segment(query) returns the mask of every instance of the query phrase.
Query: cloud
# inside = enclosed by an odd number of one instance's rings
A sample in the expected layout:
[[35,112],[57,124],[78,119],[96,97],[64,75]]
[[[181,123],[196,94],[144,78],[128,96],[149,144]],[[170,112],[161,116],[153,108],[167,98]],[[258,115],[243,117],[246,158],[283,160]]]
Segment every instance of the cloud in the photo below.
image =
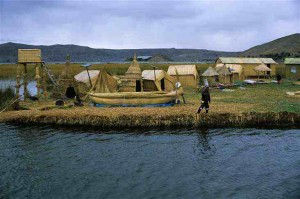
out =
[[55,44],[74,44],[88,46],[96,48],[114,48],[118,49],[129,48],[196,48],[229,51],[240,51],[251,47],[280,37],[299,32],[300,8],[299,1],[189,1],[88,1],[60,1],[54,0],[32,1],[15,1],[1,0],[0,5],[1,12],[0,31],[0,43],[12,41],[21,43],[50,45]]

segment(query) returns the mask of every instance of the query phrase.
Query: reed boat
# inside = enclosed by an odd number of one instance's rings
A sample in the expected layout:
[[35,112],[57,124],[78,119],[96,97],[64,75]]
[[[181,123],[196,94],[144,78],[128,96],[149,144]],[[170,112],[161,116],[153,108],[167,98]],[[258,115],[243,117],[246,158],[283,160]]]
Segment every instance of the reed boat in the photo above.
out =
[[180,91],[162,92],[126,92],[104,93],[89,93],[89,97],[92,102],[97,105],[112,106],[136,106],[161,105],[165,105],[170,104],[174,102],[176,98],[183,95],[183,90],[178,90]]

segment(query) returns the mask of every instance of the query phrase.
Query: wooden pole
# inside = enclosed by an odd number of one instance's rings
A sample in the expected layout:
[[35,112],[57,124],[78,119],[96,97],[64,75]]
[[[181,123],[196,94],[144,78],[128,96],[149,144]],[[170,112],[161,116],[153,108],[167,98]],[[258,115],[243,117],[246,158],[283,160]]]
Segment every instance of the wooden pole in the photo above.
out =
[[47,75],[46,74],[46,70],[43,70],[42,81],[43,92],[43,96],[44,100],[47,100],[48,98],[48,94],[47,90],[46,79]]
[[24,79],[23,77],[24,81],[24,85],[23,83],[24,87],[24,102],[29,96],[29,94],[27,86],[28,86],[28,75],[27,71],[28,73],[27,68],[27,63],[22,64],[24,65]]
[[17,107],[15,108],[19,107],[20,91],[21,84],[20,83],[20,64],[17,64],[17,69],[16,84],[15,86],[16,90],[16,101],[17,99],[15,107]]
[[36,82],[37,94],[37,98],[40,99],[40,91],[41,87],[40,80],[41,78],[39,72],[39,65],[40,64],[36,63],[35,68],[35,78]]

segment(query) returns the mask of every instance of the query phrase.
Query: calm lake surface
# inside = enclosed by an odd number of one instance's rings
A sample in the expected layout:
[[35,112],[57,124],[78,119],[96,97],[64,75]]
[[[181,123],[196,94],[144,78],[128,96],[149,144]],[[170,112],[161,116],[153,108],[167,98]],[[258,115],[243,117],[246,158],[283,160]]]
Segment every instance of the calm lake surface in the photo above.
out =
[[128,130],[120,131],[106,131],[91,129],[68,128],[47,126],[21,126],[0,124],[0,198],[120,198],[124,199],[141,198],[270,198],[300,198],[300,130],[230,129],[187,130],[133,131]]
[[[10,79],[0,79],[0,89],[4,89],[9,87],[14,89],[15,91],[16,80]],[[29,81],[27,87],[29,94],[33,96],[37,95],[36,81]],[[22,95],[24,94],[24,88],[23,84],[20,88],[20,95]],[[21,96],[21,99],[25,99],[23,98],[25,97]],[[21,83],[23,83],[22,81]]]

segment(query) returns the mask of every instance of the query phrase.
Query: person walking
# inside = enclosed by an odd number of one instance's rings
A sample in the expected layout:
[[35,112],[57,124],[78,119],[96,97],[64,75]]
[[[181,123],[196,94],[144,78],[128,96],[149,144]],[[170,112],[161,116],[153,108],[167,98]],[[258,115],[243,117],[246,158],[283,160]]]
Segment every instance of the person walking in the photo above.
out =
[[201,104],[199,108],[198,109],[197,113],[199,114],[204,107],[206,111],[206,115],[208,113],[209,109],[209,104],[211,101],[209,90],[209,87],[207,86],[205,86],[202,91]]
[[277,76],[276,76],[278,84],[280,84],[282,78],[278,73]]

